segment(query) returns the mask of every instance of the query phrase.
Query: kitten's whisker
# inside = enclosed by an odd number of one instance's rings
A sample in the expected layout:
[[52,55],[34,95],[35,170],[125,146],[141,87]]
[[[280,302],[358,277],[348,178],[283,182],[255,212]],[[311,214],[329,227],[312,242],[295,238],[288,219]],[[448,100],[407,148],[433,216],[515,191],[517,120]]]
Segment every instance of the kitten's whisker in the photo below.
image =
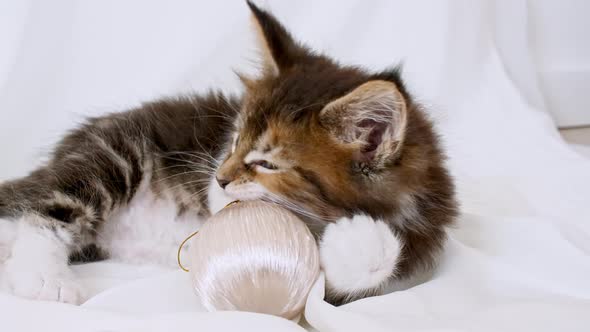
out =
[[157,184],[162,182],[163,181],[179,176],[183,175],[198,174],[204,174],[208,176],[210,178],[212,177],[214,173],[204,171],[196,170],[193,170],[189,171],[178,173],[173,174],[160,179],[158,179],[153,183]]
[[[176,159],[176,160],[185,162],[185,164],[192,166],[199,166],[208,167],[212,169],[216,169],[219,165],[218,164],[199,156],[193,155],[192,158],[194,158],[198,159],[197,161],[193,160],[183,159]],[[163,158],[174,160],[172,157],[165,157]],[[198,163],[199,161],[205,163],[205,164]]]
[[180,187],[183,187],[190,184],[205,184],[205,187],[201,189],[208,189],[208,185],[210,181],[209,179],[200,179],[196,180],[193,180],[181,183],[165,189],[163,190],[173,190]]
[[166,170],[174,168],[184,168],[191,169],[196,165],[187,162],[187,163],[176,165],[171,165],[163,167],[160,167],[154,170],[157,172],[160,172]]
[[191,199],[195,196],[197,196],[203,193],[204,192],[208,191],[209,187],[207,186],[201,189],[196,192],[192,193],[189,197],[189,199]]
[[190,168],[190,165],[172,165],[168,166],[162,167],[155,169],[156,172],[160,172],[169,169],[182,167],[185,168]]
[[276,194],[268,192],[267,194],[271,200],[278,204],[282,205],[295,212],[300,214],[317,220],[328,221],[333,221],[332,219],[324,216],[321,216],[302,207],[293,202],[286,199]]
[[217,162],[219,162],[212,155],[206,152],[196,151],[174,151],[163,154],[159,154],[162,156],[167,155],[177,155],[175,154],[182,155],[187,155],[193,157],[210,158],[206,160]]
[[220,162],[214,157],[210,154],[205,152],[193,151],[195,152],[185,152],[184,154],[198,158],[202,160],[207,161],[212,164],[216,166],[218,166]]
[[[176,158],[168,156],[161,156],[162,158],[167,159],[178,161],[183,163],[188,166],[197,166],[210,167],[211,169],[215,169],[219,166],[218,164],[206,165],[201,164],[197,163],[194,161],[184,159]],[[211,162],[204,159],[202,157],[198,157],[203,161]],[[196,158],[198,156],[192,156]]]

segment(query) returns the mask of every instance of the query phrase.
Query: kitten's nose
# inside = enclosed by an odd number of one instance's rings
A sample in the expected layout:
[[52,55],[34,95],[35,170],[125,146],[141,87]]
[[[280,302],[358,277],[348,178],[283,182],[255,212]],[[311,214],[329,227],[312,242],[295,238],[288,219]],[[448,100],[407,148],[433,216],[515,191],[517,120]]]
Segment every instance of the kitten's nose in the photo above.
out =
[[231,181],[225,178],[216,177],[216,179],[219,185],[222,189],[226,189],[225,188]]

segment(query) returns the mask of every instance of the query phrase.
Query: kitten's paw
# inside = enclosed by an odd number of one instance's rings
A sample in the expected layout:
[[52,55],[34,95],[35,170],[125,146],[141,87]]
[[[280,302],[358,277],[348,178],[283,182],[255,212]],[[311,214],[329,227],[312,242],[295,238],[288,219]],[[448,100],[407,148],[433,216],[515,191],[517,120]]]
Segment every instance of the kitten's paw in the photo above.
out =
[[402,248],[402,244],[387,225],[383,222],[364,215],[358,215],[351,218],[343,218],[337,222],[327,226],[320,242],[320,259],[326,278],[326,287],[331,296],[352,299],[379,293],[380,289],[394,273]]
[[33,266],[25,266],[20,262],[9,259],[6,263],[3,273],[3,287],[17,296],[31,299],[49,301],[55,301],[73,304],[79,304],[82,299],[82,293],[81,289],[74,279],[70,270],[67,266],[39,269]]

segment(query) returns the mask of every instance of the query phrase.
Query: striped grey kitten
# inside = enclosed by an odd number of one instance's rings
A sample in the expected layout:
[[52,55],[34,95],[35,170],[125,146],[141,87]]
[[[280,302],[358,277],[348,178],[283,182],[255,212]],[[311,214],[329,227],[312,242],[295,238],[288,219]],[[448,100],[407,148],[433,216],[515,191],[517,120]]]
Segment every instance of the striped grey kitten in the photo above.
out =
[[[201,221],[232,199],[264,199],[282,204],[299,215],[320,240],[322,266],[326,276],[327,300],[336,304],[383,293],[389,285],[400,285],[433,267],[445,240],[445,229],[456,217],[453,183],[444,166],[444,157],[430,121],[406,90],[397,68],[372,74],[360,68],[343,66],[298,44],[274,17],[248,2],[258,25],[266,57],[262,73],[256,78],[241,77],[246,89],[242,97],[232,97],[217,93],[157,101],[129,111],[92,119],[67,135],[57,146],[49,162],[29,175],[0,185],[0,239],[10,244],[2,275],[3,285],[15,294],[29,298],[78,303],[85,297],[68,265],[74,262],[102,259],[106,256],[125,257],[129,244],[141,247],[134,256],[151,256],[151,250],[159,247],[172,248]],[[125,236],[151,232],[157,226],[166,228],[155,243]],[[171,254],[162,259],[174,263]]]

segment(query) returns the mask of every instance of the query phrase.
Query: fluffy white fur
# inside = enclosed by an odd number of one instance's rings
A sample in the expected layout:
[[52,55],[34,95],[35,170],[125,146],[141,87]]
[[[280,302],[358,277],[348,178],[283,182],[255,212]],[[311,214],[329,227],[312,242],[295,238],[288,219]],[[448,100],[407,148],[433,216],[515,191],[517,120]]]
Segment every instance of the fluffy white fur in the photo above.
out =
[[248,200],[253,200],[261,198],[265,195],[266,189],[261,185],[255,182],[250,182],[239,184],[233,182],[226,186],[225,191],[226,194],[234,199],[247,201]]
[[208,198],[209,208],[212,214],[214,214],[218,212],[231,202],[235,200],[235,199],[227,195],[223,189],[217,184],[215,177],[212,178],[209,184],[208,193]]
[[138,263],[155,263],[170,266],[176,266],[176,255],[179,243],[190,234],[201,226],[204,220],[195,213],[190,211],[177,217],[177,206],[170,194],[166,192],[162,192],[157,195],[150,189],[148,176],[146,176],[135,196],[128,205],[122,207],[111,215],[100,230],[98,242],[99,247],[108,249],[111,258],[125,262]]
[[[176,256],[179,244],[189,235],[201,227],[205,220],[197,215],[196,211],[190,211],[180,216],[177,215],[177,206],[171,194],[165,191],[157,194],[150,189],[151,174],[147,172],[135,196],[128,205],[122,207],[113,213],[100,231],[99,245],[109,250],[112,258],[122,261],[136,263],[157,263],[170,266],[176,266]],[[212,177],[208,195],[211,212],[215,213],[235,199],[228,197]]]
[[8,289],[15,294],[26,298],[73,303],[78,303],[82,297],[82,293],[67,263],[68,253],[64,241],[68,241],[66,233],[60,234],[38,226],[40,217],[33,214],[27,214],[18,220],[10,257],[5,263],[2,278],[3,287]]
[[385,223],[364,215],[358,215],[351,218],[344,218],[335,223],[328,225],[320,243],[320,256],[322,267],[326,276],[326,282],[334,291],[344,293],[358,293],[378,287],[384,286],[389,278],[395,274],[395,268],[399,260],[402,244],[399,240]]

